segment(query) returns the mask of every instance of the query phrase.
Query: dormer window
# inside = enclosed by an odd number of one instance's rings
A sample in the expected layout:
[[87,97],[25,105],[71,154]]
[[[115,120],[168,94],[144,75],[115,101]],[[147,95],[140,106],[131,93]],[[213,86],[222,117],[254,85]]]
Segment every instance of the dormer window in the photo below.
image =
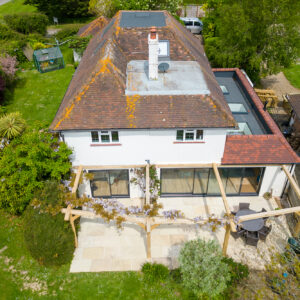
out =
[[104,143],[102,144],[109,143],[114,143],[119,142],[119,136],[118,131],[108,131],[105,130],[101,131],[92,131],[91,134],[92,143]]
[[179,141],[188,141],[186,142],[193,141],[203,141],[203,130],[199,129],[193,130],[184,129],[186,130],[177,130],[176,136],[176,140]]

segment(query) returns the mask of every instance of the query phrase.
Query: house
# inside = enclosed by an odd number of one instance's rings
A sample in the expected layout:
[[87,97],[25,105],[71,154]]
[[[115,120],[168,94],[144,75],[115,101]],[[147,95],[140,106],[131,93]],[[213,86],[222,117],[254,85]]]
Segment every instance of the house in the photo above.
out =
[[267,191],[280,198],[287,182],[285,173],[280,169],[283,164],[292,172],[299,159],[291,148],[262,104],[244,73],[238,69],[212,69],[199,39],[189,32],[166,11],[145,12],[121,11],[102,30],[96,30],[85,52],[55,117],[51,125],[51,130],[59,133],[61,137],[74,151],[72,158],[74,168],[82,166],[85,171],[94,173],[94,179],[82,186],[81,190],[92,197],[114,197],[132,199],[132,203],[143,196],[141,191],[129,181],[133,175],[132,169],[145,165],[146,161],[156,165],[161,183],[161,198],[172,197],[175,204],[178,196],[187,197],[220,196],[220,190],[211,165],[217,163],[226,194],[230,196],[263,196]]

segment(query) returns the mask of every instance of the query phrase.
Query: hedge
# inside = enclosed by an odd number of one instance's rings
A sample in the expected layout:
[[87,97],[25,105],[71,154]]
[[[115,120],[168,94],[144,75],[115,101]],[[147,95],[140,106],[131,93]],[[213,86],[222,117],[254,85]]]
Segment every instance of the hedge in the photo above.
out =
[[43,14],[37,13],[21,13],[19,14],[14,14],[6,15],[5,14],[4,19],[7,25],[12,29],[18,32],[25,34],[33,33],[34,32],[42,34],[46,33],[48,21],[49,21],[47,16]]

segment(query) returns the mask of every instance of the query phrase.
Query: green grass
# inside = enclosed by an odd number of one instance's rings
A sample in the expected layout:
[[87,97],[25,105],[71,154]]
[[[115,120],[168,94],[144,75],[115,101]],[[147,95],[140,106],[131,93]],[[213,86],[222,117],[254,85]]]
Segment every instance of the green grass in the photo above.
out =
[[145,282],[140,272],[117,272],[95,273],[87,273],[69,274],[69,264],[56,269],[47,268],[40,265],[32,259],[24,244],[22,228],[23,217],[12,217],[0,210],[0,250],[7,245],[7,249],[0,254],[0,299],[8,300],[13,299],[103,299],[123,299],[121,300],[132,299],[137,300],[144,299],[193,299],[190,294],[179,285],[170,279],[163,283],[156,282],[149,284]]
[[11,1],[5,4],[0,6],[0,16],[2,16],[6,14],[20,13],[35,12],[37,9],[34,7],[29,5],[25,5],[23,4],[24,0],[11,0]]
[[300,65],[298,64],[299,65],[294,65],[290,67],[283,70],[283,72],[286,77],[294,87],[300,89]]
[[69,83],[75,70],[73,66],[65,66],[67,68],[42,74],[35,70],[27,70],[19,73],[18,78],[19,78],[12,92],[6,98],[6,112],[12,112],[17,111],[21,112],[28,124],[32,123],[34,121],[43,121],[45,125],[49,125],[53,119],[67,89]]

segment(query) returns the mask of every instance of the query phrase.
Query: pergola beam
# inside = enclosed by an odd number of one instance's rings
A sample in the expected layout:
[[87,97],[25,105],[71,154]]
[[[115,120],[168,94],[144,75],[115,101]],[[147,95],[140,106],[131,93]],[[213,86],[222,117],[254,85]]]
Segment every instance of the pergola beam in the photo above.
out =
[[81,164],[77,170],[76,176],[72,190],[72,192],[73,194],[77,192],[78,187],[82,171],[83,170],[83,166]]
[[241,223],[245,221],[258,219],[261,218],[265,218],[275,216],[285,215],[286,214],[300,212],[300,206],[295,207],[276,210],[271,211],[252,214],[241,216],[238,219],[238,223]]

